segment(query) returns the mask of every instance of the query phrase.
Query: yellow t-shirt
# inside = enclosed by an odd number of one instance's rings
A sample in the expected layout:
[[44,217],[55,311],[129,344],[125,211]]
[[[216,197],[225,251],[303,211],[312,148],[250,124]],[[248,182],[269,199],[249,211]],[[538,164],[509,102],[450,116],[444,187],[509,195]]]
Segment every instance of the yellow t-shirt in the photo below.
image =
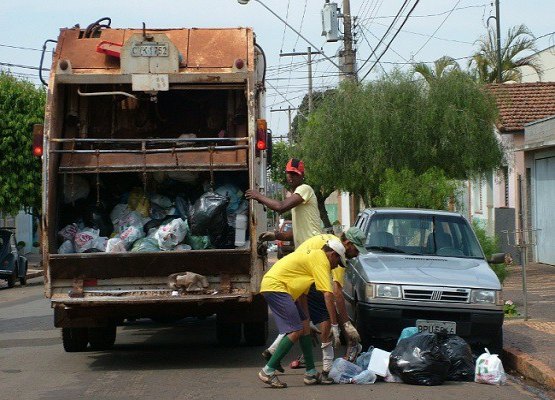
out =
[[306,240],[311,237],[321,233],[320,225],[321,226],[317,202],[316,196],[313,189],[308,184],[302,184],[295,189],[294,194],[298,194],[302,197],[303,202],[292,209],[292,220],[294,243],[296,247],[301,245]]
[[325,253],[321,250],[308,250],[304,252],[295,251],[276,262],[273,266],[264,276],[261,283],[261,292],[280,292],[289,293],[292,297],[295,300],[309,289],[313,282],[318,291],[333,292],[331,278],[330,263]]
[[[313,250],[320,249],[326,244],[328,240],[333,239],[337,239],[336,235],[330,234],[319,234],[308,239],[301,244],[295,251],[305,252],[308,250]],[[339,266],[331,270],[332,273],[333,281],[338,282],[342,286],[344,285],[344,281],[345,269]]]

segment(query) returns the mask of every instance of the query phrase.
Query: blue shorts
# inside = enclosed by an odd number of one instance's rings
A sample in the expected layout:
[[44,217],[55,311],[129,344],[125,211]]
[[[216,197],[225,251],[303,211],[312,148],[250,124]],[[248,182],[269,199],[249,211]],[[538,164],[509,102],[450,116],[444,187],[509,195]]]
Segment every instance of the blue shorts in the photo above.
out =
[[316,290],[315,286],[313,283],[307,296],[308,302],[308,306],[310,319],[315,325],[330,319],[325,303],[324,294],[320,291]]
[[295,302],[289,293],[280,292],[262,292],[263,295],[274,317],[278,330],[280,334],[286,334],[303,329],[302,321],[306,320],[307,318],[297,302]]

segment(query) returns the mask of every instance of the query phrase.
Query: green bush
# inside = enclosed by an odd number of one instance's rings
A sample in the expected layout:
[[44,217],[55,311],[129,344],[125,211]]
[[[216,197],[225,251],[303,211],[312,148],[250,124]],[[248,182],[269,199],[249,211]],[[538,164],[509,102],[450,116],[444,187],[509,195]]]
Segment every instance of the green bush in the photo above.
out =
[[[497,236],[492,236],[488,235],[482,223],[476,220],[472,221],[473,228],[475,232],[479,242],[485,254],[486,258],[490,258],[492,254],[500,252],[499,241]],[[502,284],[508,275],[508,271],[505,264],[490,264],[490,266],[497,276]]]

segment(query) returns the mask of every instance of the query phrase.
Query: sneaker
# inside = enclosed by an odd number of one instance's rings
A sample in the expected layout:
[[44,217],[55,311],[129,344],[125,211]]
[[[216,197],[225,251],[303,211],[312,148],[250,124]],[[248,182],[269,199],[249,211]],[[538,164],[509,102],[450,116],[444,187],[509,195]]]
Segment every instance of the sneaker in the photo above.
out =
[[315,385],[321,383],[321,374],[317,372],[315,374],[311,374],[305,373],[304,376],[303,380],[305,385]]
[[333,379],[329,377],[329,371],[323,371],[321,374],[321,376],[320,383],[325,385],[332,384],[334,383]]
[[[272,353],[268,350],[267,349],[262,352],[262,357],[268,362],[272,356]],[[282,364],[278,364],[278,368],[277,366],[276,370],[282,373],[284,373],[284,368],[280,365]]]
[[305,368],[305,366],[304,357],[301,355],[295,360],[290,363],[289,367],[292,369],[298,369]]
[[264,370],[261,370],[258,375],[259,379],[266,384],[267,384],[273,388],[285,388],[287,387],[287,383],[283,382],[280,381],[275,373],[269,375],[264,372]]
[[359,354],[360,354],[362,350],[362,346],[360,343],[356,343],[356,345],[349,345],[348,350],[347,348],[346,357],[347,361],[354,363]]

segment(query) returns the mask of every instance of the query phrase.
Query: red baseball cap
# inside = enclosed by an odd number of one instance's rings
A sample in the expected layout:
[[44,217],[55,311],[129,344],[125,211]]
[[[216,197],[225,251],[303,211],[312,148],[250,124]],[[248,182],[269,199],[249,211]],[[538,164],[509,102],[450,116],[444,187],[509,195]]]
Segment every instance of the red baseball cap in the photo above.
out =
[[295,158],[291,158],[288,162],[286,166],[286,172],[291,172],[296,173],[302,176],[304,176],[304,165],[303,161]]

